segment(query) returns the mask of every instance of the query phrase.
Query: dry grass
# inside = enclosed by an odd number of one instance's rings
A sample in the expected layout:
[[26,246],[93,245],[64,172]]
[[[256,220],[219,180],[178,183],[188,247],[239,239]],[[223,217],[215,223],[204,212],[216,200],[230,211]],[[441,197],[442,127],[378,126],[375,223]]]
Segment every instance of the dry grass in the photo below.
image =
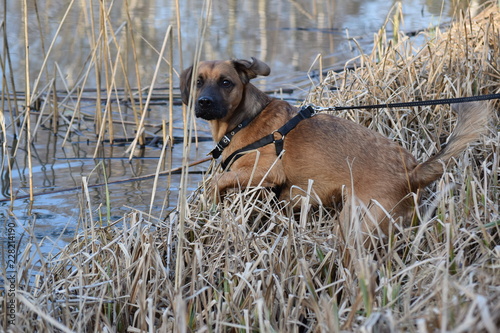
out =
[[[106,227],[101,227],[87,213],[81,218],[82,233],[54,258],[40,258],[32,241],[18,261],[17,326],[9,328],[15,332],[29,330],[42,332],[159,331],[326,332],[349,331],[376,332],[411,331],[497,332],[500,325],[500,263],[499,170],[498,100],[488,135],[458,158],[438,182],[424,194],[424,203],[418,212],[419,220],[415,227],[395,230],[387,247],[373,251],[361,246],[361,231],[354,215],[351,230],[340,230],[335,212],[327,209],[311,210],[305,195],[301,214],[292,214],[287,206],[275,205],[271,191],[255,189],[233,194],[217,207],[204,199],[201,188],[163,222],[141,212],[134,212]],[[325,106],[369,104],[464,96],[500,92],[500,11],[494,7],[474,19],[463,17],[447,31],[433,31],[428,43],[416,51],[405,35],[389,41],[382,29],[372,53],[353,60],[358,64],[356,69],[331,74],[308,96],[308,102]],[[337,114],[361,123],[397,140],[422,161],[434,153],[453,127],[455,119],[447,106],[403,110],[347,111]],[[5,320],[3,316],[0,321],[5,330]]]

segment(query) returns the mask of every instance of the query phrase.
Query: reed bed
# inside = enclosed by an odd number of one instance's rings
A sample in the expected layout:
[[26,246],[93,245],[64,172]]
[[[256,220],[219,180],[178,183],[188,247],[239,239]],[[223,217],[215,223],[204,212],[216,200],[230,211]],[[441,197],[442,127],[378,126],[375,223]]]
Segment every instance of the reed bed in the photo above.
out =
[[[499,104],[496,100],[489,133],[452,163],[445,175],[423,194],[423,204],[417,211],[418,220],[412,228],[395,227],[387,245],[376,249],[362,247],[363,238],[355,214],[349,230],[341,230],[335,210],[325,208],[311,209],[307,195],[301,200],[302,210],[297,214],[285,203],[277,203],[272,191],[264,189],[249,189],[230,195],[217,205],[204,196],[203,185],[163,220],[137,210],[108,225],[102,226],[87,212],[88,203],[82,199],[81,233],[54,257],[40,256],[33,239],[19,256],[16,323],[9,331],[68,332],[170,332],[251,332],[337,332],[346,331],[379,332],[414,331],[497,332],[500,326],[500,298],[499,129]],[[308,96],[306,102],[324,106],[373,104],[500,93],[500,12],[495,4],[474,18],[462,16],[446,31],[437,30],[426,32],[427,43],[417,48],[402,32],[389,39],[384,28],[376,36],[374,50],[347,63],[344,71],[330,73]],[[390,109],[336,112],[337,116],[351,119],[391,137],[422,160],[433,154],[454,127],[455,117],[448,105],[395,110]],[[400,20],[400,12],[395,11],[387,22]],[[0,320],[2,329],[7,329],[4,315]]]

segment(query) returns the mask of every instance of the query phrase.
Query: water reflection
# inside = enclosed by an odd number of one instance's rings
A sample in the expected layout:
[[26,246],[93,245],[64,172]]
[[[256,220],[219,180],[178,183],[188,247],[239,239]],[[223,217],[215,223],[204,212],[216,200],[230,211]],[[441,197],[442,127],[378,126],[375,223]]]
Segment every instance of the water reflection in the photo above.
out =
[[[212,59],[255,56],[268,62],[275,72],[306,71],[319,53],[324,55],[325,66],[332,66],[352,57],[358,53],[346,36],[358,38],[365,50],[369,49],[373,33],[381,27],[395,1],[373,0],[313,0],[262,0],[254,1],[232,0],[213,1],[209,27],[203,43],[203,58]],[[43,72],[41,86],[54,76],[56,62],[61,69],[64,80],[70,88],[78,83],[82,69],[88,67],[88,60],[99,41],[100,26],[105,24],[112,59],[117,47],[126,55],[128,74],[126,78],[133,87],[138,85],[132,49],[136,49],[139,56],[139,73],[143,84],[148,84],[151,80],[157,53],[169,25],[177,32],[177,14],[174,0],[139,1],[135,0],[95,1],[57,1],[39,0],[28,3],[29,38],[31,78],[36,78],[40,72],[45,54],[50,53],[46,71]],[[420,0],[416,1],[403,1],[404,23],[403,30],[414,31],[447,21],[459,9],[464,9],[469,1]],[[7,36],[16,84],[22,91],[24,76],[24,39],[23,22],[23,1],[7,1],[5,14]],[[198,21],[204,0],[179,1],[180,18],[183,48],[174,52],[174,65],[189,64],[192,60],[199,36]],[[123,88],[125,80],[122,73],[117,73],[117,85]],[[88,87],[96,87],[95,76],[89,76]],[[108,16],[103,15],[101,5],[109,12]],[[53,48],[49,49],[53,39],[57,35]],[[111,39],[114,32],[116,40]]]
[[[80,1],[38,0],[28,2],[28,12],[23,14],[23,1],[2,1],[0,16],[4,23],[0,28],[0,40],[6,47],[2,56],[2,94],[0,108],[3,112],[7,133],[2,133],[2,155],[0,216],[8,216],[7,210],[12,210],[20,224],[37,223],[36,237],[57,237],[53,234],[66,229],[65,237],[77,228],[80,210],[91,209],[95,215],[104,214],[106,195],[105,186],[89,187],[90,207],[83,206],[82,177],[87,177],[90,186],[155,173],[161,152],[160,146],[150,145],[137,151],[136,158],[128,160],[129,139],[135,136],[133,108],[137,102],[106,103],[106,87],[112,87],[114,100],[124,95],[124,90],[151,85],[159,52],[168,27],[173,26],[173,65],[177,72],[191,63],[199,36],[199,21],[203,0],[179,1],[180,29],[174,0],[158,0],[154,1],[124,0],[107,1],[87,0]],[[318,54],[322,54],[322,67],[342,67],[344,62],[360,53],[351,38],[357,40],[363,51],[370,51],[374,33],[383,25],[395,1],[375,0],[255,0],[214,0],[202,46],[204,59],[258,57],[271,65],[272,75],[257,82],[264,91],[293,87],[293,98],[302,99],[311,85],[306,73],[312,67],[318,69],[319,63],[313,64]],[[28,166],[26,141],[13,125],[16,106],[22,109],[23,96],[14,92],[25,91],[25,44],[23,24],[28,19],[30,88],[43,96],[55,96],[48,104],[45,115],[33,113],[32,124],[40,124],[32,146],[33,180],[36,193],[51,193],[36,197],[32,211],[28,211],[26,201],[17,200],[11,208],[8,203],[11,195],[19,197],[27,194]],[[158,212],[175,206],[179,175],[160,178],[158,194],[151,200],[153,179],[108,185],[112,217],[118,217],[130,207],[148,212],[152,201],[152,210]],[[410,0],[403,1],[404,31],[414,31],[447,21],[458,10],[466,7],[468,1]],[[107,108],[117,120],[112,127],[115,139],[123,139],[124,143],[112,145],[107,142],[97,144],[93,121],[86,120]],[[148,109],[146,136],[154,137],[167,113],[168,103],[164,97]],[[181,165],[183,149],[174,145],[170,148],[161,169],[166,170]],[[163,60],[155,87],[166,87],[171,79],[177,84],[177,75],[169,79],[167,59]],[[200,160],[212,147],[212,142],[200,142],[190,153],[190,161]],[[180,109],[176,106],[173,122],[177,136],[182,136],[182,117]],[[54,134],[48,115],[56,109],[60,113],[59,130]],[[76,87],[86,92],[80,105],[74,96],[66,92]],[[190,179],[190,189],[195,189],[202,176],[194,173]],[[199,122],[199,136],[209,136],[206,124]],[[76,111],[79,115],[68,134],[68,121]],[[182,35],[182,49],[178,44],[178,30]],[[206,169],[206,164],[192,169],[199,171]],[[13,103],[13,96],[20,97],[18,104]],[[109,77],[112,73],[114,79],[111,85]],[[102,93],[102,101],[95,97]]]

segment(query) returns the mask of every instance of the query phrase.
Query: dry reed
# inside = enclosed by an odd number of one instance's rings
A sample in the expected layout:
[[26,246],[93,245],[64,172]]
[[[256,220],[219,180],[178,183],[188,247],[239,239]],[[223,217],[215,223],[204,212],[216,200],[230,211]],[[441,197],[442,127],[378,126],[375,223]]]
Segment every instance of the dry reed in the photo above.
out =
[[[100,227],[90,214],[83,214],[80,227],[82,232],[55,257],[39,257],[34,239],[19,257],[16,326],[9,328],[15,332],[29,330],[43,332],[157,331],[326,332],[354,331],[371,332],[419,331],[496,332],[500,326],[500,268],[499,157],[498,100],[490,131],[480,142],[470,147],[424,195],[424,204],[417,210],[418,222],[414,227],[394,230],[386,247],[371,251],[361,245],[362,235],[354,214],[350,230],[341,230],[334,210],[310,208],[307,194],[302,200],[302,212],[294,215],[285,204],[277,205],[273,193],[264,189],[249,189],[231,195],[217,206],[203,196],[202,188],[194,193],[163,221],[142,212],[133,212],[108,226]],[[417,50],[403,33],[390,41],[382,29],[372,53],[353,60],[357,68],[329,74],[308,96],[307,102],[325,106],[383,103],[464,96],[500,92],[500,11],[494,4],[476,18],[462,17],[448,30],[428,32],[428,42]],[[397,110],[344,111],[336,115],[351,119],[397,140],[421,161],[439,149],[441,139],[450,133],[456,119],[447,106]],[[82,212],[87,211],[88,202],[83,201]]]

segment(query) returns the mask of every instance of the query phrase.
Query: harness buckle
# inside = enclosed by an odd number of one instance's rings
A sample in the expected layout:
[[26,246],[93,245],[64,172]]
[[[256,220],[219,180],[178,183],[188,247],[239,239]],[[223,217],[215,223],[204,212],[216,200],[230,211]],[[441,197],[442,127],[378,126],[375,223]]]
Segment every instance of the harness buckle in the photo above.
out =
[[222,139],[217,143],[216,147],[222,154],[222,152],[229,144],[231,140],[227,135],[224,135]]

